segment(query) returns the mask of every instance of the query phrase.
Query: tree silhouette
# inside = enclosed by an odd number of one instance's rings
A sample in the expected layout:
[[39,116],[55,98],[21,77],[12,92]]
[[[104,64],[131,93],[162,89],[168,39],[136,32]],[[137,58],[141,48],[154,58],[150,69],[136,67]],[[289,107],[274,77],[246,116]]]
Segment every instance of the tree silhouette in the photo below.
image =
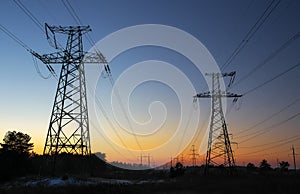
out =
[[7,151],[15,152],[19,154],[29,154],[29,153],[33,148],[33,143],[29,143],[31,139],[32,138],[28,135],[21,132],[12,131],[8,131],[5,136],[3,140],[4,143],[1,143],[2,148],[1,151],[4,152],[9,152]]
[[182,164],[183,163],[177,162],[174,169],[174,167],[171,167],[170,170],[170,176],[173,177],[180,176],[184,174],[184,168]]
[[252,163],[248,163],[246,167],[250,169],[256,168],[254,167],[256,166]]
[[30,171],[31,165],[30,156],[30,152],[33,148],[33,143],[30,143],[31,137],[28,135],[20,132],[12,131],[8,131],[3,139],[3,143],[0,143],[1,147],[0,152],[0,180],[7,180],[16,176],[24,175],[28,172]]
[[254,164],[252,163],[248,163],[246,167],[248,172],[251,173],[254,171],[255,171],[256,168]]
[[259,167],[261,171],[266,171],[271,170],[271,165],[266,161],[268,160],[263,159],[260,164]]

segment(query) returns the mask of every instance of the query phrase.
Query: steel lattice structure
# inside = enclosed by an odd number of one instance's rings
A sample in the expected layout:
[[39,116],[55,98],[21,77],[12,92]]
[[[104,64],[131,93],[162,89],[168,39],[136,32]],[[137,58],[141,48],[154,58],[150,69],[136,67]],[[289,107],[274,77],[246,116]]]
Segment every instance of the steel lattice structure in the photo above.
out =
[[[82,35],[92,30],[87,26],[69,26],[65,27],[57,26],[50,26],[46,24],[45,26],[47,38],[50,41],[50,32],[53,40],[53,46],[61,51],[55,53],[40,55],[32,50],[32,54],[46,64],[61,64],[61,69],[49,126],[43,153],[47,155],[51,155],[64,152],[68,153],[84,155],[90,155],[91,151],[89,127],[89,122],[87,100],[87,92],[85,74],[84,63],[99,63],[108,64],[101,53],[88,53],[83,51]],[[67,35],[67,39],[65,49],[59,48],[56,39],[56,33]],[[47,65],[53,73],[54,71],[52,67]]]
[[207,173],[210,166],[219,166],[230,167],[230,169],[235,166],[235,162],[231,146],[230,140],[224,115],[222,108],[222,98],[225,97],[235,98],[235,102],[242,95],[221,91],[220,84],[220,78],[229,76],[231,79],[229,84],[232,84],[235,76],[235,71],[230,73],[208,73],[204,75],[210,76],[212,80],[212,91],[210,92],[200,93],[194,96],[196,98],[211,98],[212,105],[211,112],[210,128],[209,132],[208,145],[206,157],[205,173]]

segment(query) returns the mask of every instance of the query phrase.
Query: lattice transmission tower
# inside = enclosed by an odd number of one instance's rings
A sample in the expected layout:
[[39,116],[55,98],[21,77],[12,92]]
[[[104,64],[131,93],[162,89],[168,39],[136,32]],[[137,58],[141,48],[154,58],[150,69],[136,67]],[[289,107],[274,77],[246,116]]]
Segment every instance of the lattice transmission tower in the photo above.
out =
[[214,166],[222,166],[231,168],[235,166],[235,162],[230,140],[224,115],[222,108],[222,98],[235,98],[234,101],[235,101],[242,96],[237,94],[221,91],[220,82],[220,78],[225,77],[231,77],[229,84],[230,85],[232,84],[235,76],[235,72],[230,73],[206,73],[205,76],[210,76],[212,80],[212,85],[211,92],[200,93],[194,96],[194,98],[211,98],[211,116],[209,134],[207,151],[206,156],[205,173],[209,173],[208,172],[209,167]]
[[[68,26],[64,27],[60,26],[50,26],[45,23],[45,29],[48,41],[54,47],[59,51],[54,53],[41,55],[31,50],[32,54],[46,64],[51,73],[55,73],[50,64],[60,64],[61,68],[56,93],[46,140],[43,153],[49,155],[57,154],[61,152],[84,155],[90,155],[91,151],[89,127],[89,123],[87,99],[87,93],[84,63],[101,63],[107,66],[107,63],[104,57],[100,52],[92,53],[84,52],[83,49],[82,35],[92,30],[89,26]],[[56,40],[57,39],[56,34],[59,33],[67,36],[65,48],[62,48]]]

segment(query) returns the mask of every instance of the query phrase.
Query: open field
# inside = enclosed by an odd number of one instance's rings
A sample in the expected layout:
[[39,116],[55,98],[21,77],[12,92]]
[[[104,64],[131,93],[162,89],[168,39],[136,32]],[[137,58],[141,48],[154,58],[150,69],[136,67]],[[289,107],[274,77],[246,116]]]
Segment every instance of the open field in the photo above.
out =
[[145,194],[150,193],[174,193],[178,194],[191,193],[230,193],[234,194],[243,193],[260,193],[264,194],[269,193],[300,193],[300,177],[292,175],[261,175],[239,176],[209,176],[207,177],[195,174],[186,174],[186,175],[172,179],[168,178],[157,180],[150,177],[144,179],[134,180],[124,180],[93,178],[80,179],[70,178],[64,181],[59,179],[48,180],[48,184],[41,183],[44,181],[38,182],[38,179],[29,181],[13,182],[6,183],[1,185],[0,194],[15,194],[19,193],[24,194],[34,194],[41,193],[46,194],[51,193],[55,194],[70,193],[74,194],[85,193],[95,194],[98,193],[113,193],[132,193],[134,194],[141,193]]

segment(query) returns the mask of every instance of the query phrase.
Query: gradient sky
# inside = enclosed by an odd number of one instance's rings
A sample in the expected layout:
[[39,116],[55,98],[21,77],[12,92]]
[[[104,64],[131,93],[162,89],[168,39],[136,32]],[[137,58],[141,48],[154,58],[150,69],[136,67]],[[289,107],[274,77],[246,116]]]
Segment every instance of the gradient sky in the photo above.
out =
[[[220,67],[224,63],[270,3],[272,0],[265,0],[191,1],[176,1],[172,0],[158,1],[141,1],[137,0],[119,1],[69,1],[83,23],[92,27],[91,37],[96,41],[100,40],[111,33],[128,26],[143,24],[160,24],[172,26],[188,32],[202,42],[214,57]],[[300,102],[295,103],[269,120],[242,134],[240,132],[251,127],[269,117],[299,98],[300,68],[298,67],[264,86],[244,96],[235,106],[231,106],[232,100],[228,100],[228,113],[226,117],[232,138],[239,146],[233,145],[237,162],[241,164],[252,162],[256,164],[265,157],[274,167],[277,159],[286,160],[292,164],[291,145],[295,144],[296,152],[300,152],[300,141],[295,139],[300,136],[299,127],[299,116],[281,125],[275,125],[298,113],[300,109]],[[2,138],[8,130],[20,130],[32,136],[32,140],[35,144],[35,151],[41,153],[46,136],[57,82],[54,78],[44,80],[37,74],[30,54],[7,36],[0,31],[0,53],[1,58],[0,71],[0,137]],[[237,71],[237,81],[257,65],[261,63],[285,42],[300,31],[300,2],[296,0],[286,0],[280,2],[278,6],[266,21],[249,41],[245,47],[229,65],[224,72]],[[144,47],[130,50],[116,58],[110,65],[115,80],[128,68],[135,63],[146,60],[160,60],[173,64],[189,77],[197,92],[201,92],[206,85],[202,76],[197,73],[192,63],[179,54],[162,48]],[[12,32],[31,48],[40,53],[49,53],[55,51],[49,45],[43,33],[21,10],[13,1],[0,1],[0,23]],[[132,95],[131,104],[133,117],[142,122],[149,120],[148,106],[154,101],[162,101],[168,109],[168,125],[170,130],[178,118],[176,104],[178,102],[174,93],[168,86],[155,82],[149,82],[137,87]],[[267,80],[291,67],[299,62],[300,40],[296,39],[267,63],[239,85],[233,87],[231,91],[242,94]],[[31,0],[20,0],[36,17],[42,23],[46,22],[51,25],[76,25],[75,20],[69,14],[61,1]],[[101,136],[97,135],[97,131],[92,127],[91,131],[92,139],[92,152],[106,152],[109,160],[124,160],[108,150],[101,142]],[[98,86],[98,93],[105,103],[106,110],[110,112],[109,94],[111,90],[108,80],[103,78],[102,82]],[[208,99],[201,99],[201,116],[199,128],[206,128],[208,123],[210,102]],[[207,146],[201,141],[203,134],[195,137],[193,141],[187,146],[184,153],[186,162],[189,162],[191,145],[195,144],[202,155]],[[244,142],[254,131],[265,131],[267,132]],[[47,74],[44,64],[38,63],[42,73]],[[89,50],[90,46],[85,39],[85,50]],[[153,159],[160,160],[160,156],[153,155]],[[199,161],[203,162],[204,156],[200,155]],[[54,68],[59,72],[59,65]]]

